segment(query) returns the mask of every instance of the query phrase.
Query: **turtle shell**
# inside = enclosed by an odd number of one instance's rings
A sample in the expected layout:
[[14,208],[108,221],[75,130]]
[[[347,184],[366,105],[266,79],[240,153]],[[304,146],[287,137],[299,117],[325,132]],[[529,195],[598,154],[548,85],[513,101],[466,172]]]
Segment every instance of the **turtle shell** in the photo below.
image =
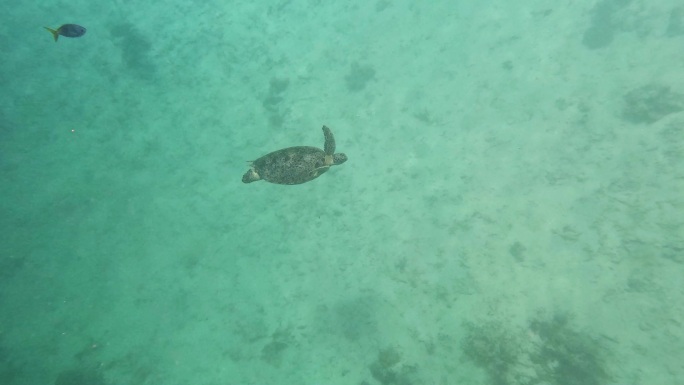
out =
[[328,170],[330,167],[325,165],[325,152],[319,148],[307,146],[299,146],[282,149],[265,155],[252,162],[252,168],[259,176],[262,179],[272,183],[291,185],[304,183],[316,178]]

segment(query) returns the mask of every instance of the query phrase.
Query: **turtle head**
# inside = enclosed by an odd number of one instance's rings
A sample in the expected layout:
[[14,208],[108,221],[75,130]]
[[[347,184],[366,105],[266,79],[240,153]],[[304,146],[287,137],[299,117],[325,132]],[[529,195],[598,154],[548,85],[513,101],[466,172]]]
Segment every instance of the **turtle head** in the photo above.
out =
[[339,165],[347,161],[348,159],[345,153],[335,153],[332,158],[333,162],[331,163],[334,165]]
[[251,168],[243,175],[242,180],[243,183],[249,183],[260,180],[261,178],[257,172],[252,168]]

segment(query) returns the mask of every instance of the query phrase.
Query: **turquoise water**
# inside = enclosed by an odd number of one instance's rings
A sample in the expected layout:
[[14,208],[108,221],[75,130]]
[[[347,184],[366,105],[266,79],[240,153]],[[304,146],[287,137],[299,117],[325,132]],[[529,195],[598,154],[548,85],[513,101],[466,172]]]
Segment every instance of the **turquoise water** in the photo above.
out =
[[[60,2],[3,6],[0,123],[0,384],[179,385],[257,384],[328,385],[492,384],[499,385],[648,385],[684,383],[684,75],[684,8],[678,1],[614,0],[559,2],[528,1],[424,2],[287,0],[275,2],[187,1],[140,2],[121,0],[109,2]],[[330,126],[349,161],[310,182],[295,186],[240,182],[248,161],[280,148],[302,145],[323,147],[323,124]],[[55,27],[74,22],[88,28],[84,37],[54,40],[42,27]]]

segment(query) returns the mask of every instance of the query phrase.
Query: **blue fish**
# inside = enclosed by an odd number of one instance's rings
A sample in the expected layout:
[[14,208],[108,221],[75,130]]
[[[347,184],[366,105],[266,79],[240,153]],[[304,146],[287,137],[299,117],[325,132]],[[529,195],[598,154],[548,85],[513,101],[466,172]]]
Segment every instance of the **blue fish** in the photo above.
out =
[[79,25],[73,24],[64,24],[55,30],[47,27],[43,27],[47,30],[53,35],[55,42],[57,42],[59,35],[72,38],[83,36],[86,32],[86,28]]

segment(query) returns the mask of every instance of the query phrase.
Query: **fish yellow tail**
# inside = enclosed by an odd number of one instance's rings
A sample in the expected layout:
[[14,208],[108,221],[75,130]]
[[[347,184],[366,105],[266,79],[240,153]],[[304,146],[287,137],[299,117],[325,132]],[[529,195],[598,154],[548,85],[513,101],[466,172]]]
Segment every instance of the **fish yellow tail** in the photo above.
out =
[[57,42],[59,34],[60,33],[56,30],[47,27],[43,27],[47,30],[53,35],[55,42]]

